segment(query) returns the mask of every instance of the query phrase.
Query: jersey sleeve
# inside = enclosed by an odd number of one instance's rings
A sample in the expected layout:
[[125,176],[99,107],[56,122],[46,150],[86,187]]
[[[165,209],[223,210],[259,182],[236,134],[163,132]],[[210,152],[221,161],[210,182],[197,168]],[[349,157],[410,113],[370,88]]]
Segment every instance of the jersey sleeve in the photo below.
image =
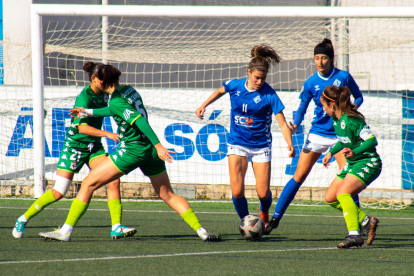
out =
[[363,101],[363,96],[358,86],[355,81],[351,75],[349,75],[348,78],[348,85],[347,85],[351,93],[354,98],[354,104],[356,104],[358,108],[359,107],[362,105]]
[[232,91],[233,91],[236,86],[236,80],[227,80],[229,81],[224,81],[223,84],[224,88],[226,93]]
[[275,116],[276,115],[280,112],[285,109],[285,107],[280,99],[274,90],[270,88],[269,91],[266,96],[269,104]]
[[111,116],[112,114],[109,107],[106,107],[102,108],[92,109],[92,112],[94,116],[98,116],[102,117]]
[[[78,95],[75,102],[75,107],[82,107],[86,109],[90,108],[91,104],[90,97],[87,96],[81,93],[81,94]],[[73,120],[73,124],[76,126],[85,124],[89,124],[89,117],[82,117]]]
[[120,97],[111,100],[109,107],[110,110],[112,115],[116,115],[120,117],[125,121],[131,125],[138,119],[141,115],[137,110],[128,103],[126,99]]
[[309,104],[313,98],[311,93],[306,82],[305,83],[304,85],[303,85],[301,93],[299,97],[301,101],[298,109],[296,112],[294,119],[294,125],[295,125],[299,126],[302,122],[306,113]]

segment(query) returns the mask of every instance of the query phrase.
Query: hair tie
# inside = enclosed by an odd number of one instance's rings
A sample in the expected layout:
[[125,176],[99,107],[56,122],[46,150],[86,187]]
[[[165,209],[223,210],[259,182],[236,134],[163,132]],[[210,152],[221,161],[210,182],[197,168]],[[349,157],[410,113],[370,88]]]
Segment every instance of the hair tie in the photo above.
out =
[[324,97],[325,97],[333,102],[337,101],[327,96],[326,95],[324,92],[322,93]]

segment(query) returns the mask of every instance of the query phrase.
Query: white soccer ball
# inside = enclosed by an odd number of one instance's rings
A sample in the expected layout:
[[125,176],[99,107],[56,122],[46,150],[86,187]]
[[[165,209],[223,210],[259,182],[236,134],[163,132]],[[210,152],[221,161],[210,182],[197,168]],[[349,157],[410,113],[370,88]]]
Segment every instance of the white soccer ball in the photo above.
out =
[[265,225],[263,220],[258,216],[254,215],[246,215],[241,221],[239,227],[240,232],[244,239],[248,241],[256,241],[261,238],[263,234],[265,229]]

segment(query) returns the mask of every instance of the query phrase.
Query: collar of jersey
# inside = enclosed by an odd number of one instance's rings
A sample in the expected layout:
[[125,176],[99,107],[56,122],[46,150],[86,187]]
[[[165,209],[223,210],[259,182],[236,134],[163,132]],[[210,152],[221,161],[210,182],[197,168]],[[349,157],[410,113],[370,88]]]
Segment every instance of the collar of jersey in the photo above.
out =
[[258,91],[256,90],[249,90],[247,86],[247,83],[248,79],[246,79],[246,81],[244,85],[246,89],[249,93],[254,92]]
[[327,80],[330,78],[331,78],[335,71],[335,69],[336,68],[332,67],[331,68],[332,71],[327,74],[328,76],[329,77],[324,77],[324,75],[321,75],[319,71],[317,73],[320,78],[326,81]]

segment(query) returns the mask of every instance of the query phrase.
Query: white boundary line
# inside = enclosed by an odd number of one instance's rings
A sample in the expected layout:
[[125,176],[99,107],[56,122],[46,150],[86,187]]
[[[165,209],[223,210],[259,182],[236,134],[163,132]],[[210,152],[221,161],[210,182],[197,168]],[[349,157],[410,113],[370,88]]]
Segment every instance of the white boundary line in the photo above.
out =
[[[308,217],[320,217],[339,218],[343,218],[343,216],[341,215],[317,215],[295,214],[286,214],[284,216]],[[124,208],[123,212],[127,212],[148,213],[176,213],[175,211],[157,210],[125,210]],[[233,212],[219,212],[201,211],[197,211],[196,214],[220,214],[237,215],[237,213]],[[414,217],[401,218],[395,217],[381,217],[381,219],[407,220],[414,220]],[[25,207],[1,207],[0,205],[0,209],[7,209],[26,210],[29,208]],[[88,211],[104,211],[109,212],[109,209],[88,208]],[[65,210],[69,211],[71,209],[69,208],[46,208],[49,210]]]

